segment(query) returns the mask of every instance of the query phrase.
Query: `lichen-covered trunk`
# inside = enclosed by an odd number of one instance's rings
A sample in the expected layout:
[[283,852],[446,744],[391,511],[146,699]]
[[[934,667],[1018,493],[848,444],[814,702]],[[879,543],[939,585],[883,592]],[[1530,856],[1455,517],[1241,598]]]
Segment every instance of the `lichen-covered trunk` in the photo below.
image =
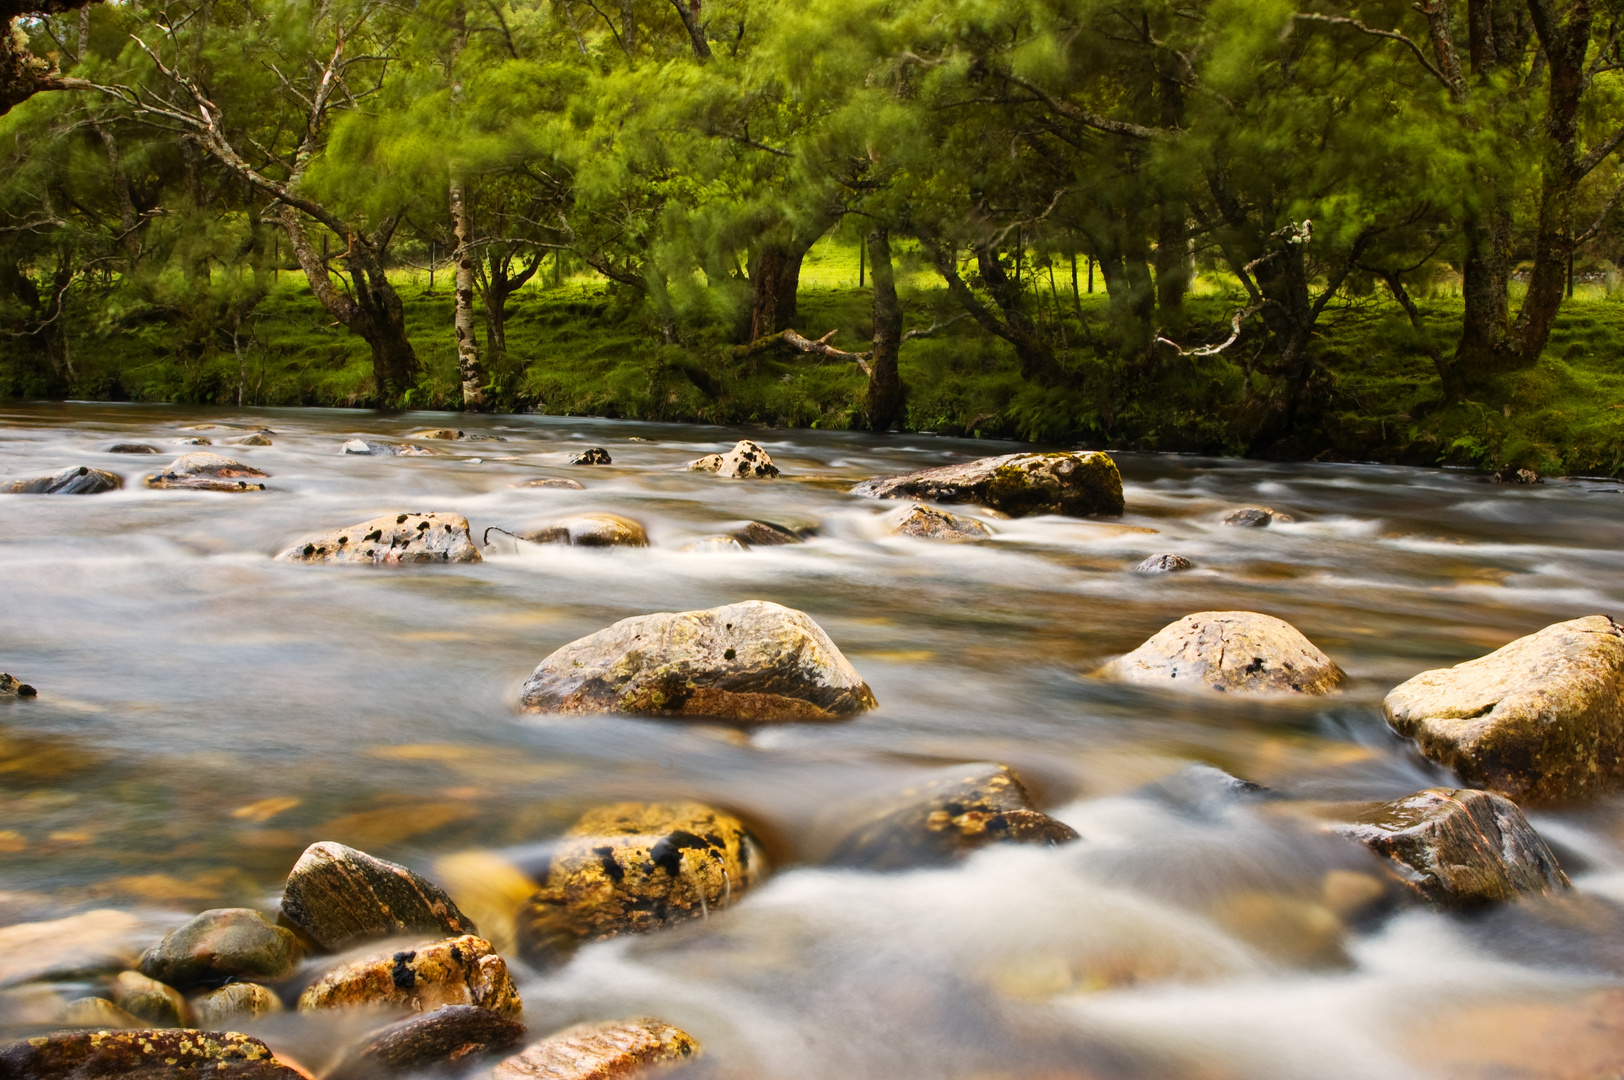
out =
[[465,186],[461,174],[454,171],[449,186],[450,211],[456,244],[454,255],[454,329],[464,410],[480,411],[486,406],[484,387],[487,381],[481,363],[474,308],[475,270],[474,225],[467,206]]
[[866,240],[873,281],[873,347],[866,403],[870,430],[880,432],[887,431],[901,408],[902,388],[898,367],[898,357],[902,333],[902,315],[896,292],[888,230],[875,229]]

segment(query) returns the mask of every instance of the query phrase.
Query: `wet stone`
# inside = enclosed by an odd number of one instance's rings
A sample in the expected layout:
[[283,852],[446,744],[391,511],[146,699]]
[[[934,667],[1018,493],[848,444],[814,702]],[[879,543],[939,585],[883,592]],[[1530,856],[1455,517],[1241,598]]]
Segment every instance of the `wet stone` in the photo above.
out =
[[892,532],[899,535],[922,539],[955,542],[972,542],[991,539],[991,530],[980,521],[956,515],[919,504],[895,515],[889,523]]
[[724,455],[713,453],[690,461],[685,464],[685,469],[691,471],[715,473],[720,469]]
[[0,697],[9,697],[23,699],[37,697],[37,690],[32,686],[22,682],[9,674],[0,673]]
[[730,479],[771,479],[780,475],[780,471],[772,462],[766,451],[751,440],[741,440],[725,454],[711,454],[687,463],[686,468],[692,471],[710,472]]
[[531,480],[521,485],[526,488],[543,488],[577,490],[585,490],[584,485],[572,479],[547,477]]
[[470,934],[355,960],[328,972],[302,993],[297,1006],[301,1012],[361,1006],[385,1006],[406,1008],[416,1012],[429,1012],[448,1005],[471,1005],[490,1010],[504,1017],[518,1017],[523,1007],[504,960],[493,952],[488,942]]
[[1068,452],[1060,453],[1022,453],[980,459],[889,478],[878,478],[854,486],[853,493],[888,499],[904,498],[943,503],[974,503],[1017,517],[1035,514],[1064,514],[1074,516],[1120,516],[1124,510],[1122,484],[1117,465],[1108,455],[1098,452]]
[[22,1040],[0,1050],[0,1077],[33,1080],[174,1080],[193,1076],[213,1080],[302,1080],[303,1074],[280,1063],[264,1043],[248,1036],[181,1029],[67,1032]]
[[465,1064],[472,1058],[510,1047],[524,1037],[525,1025],[491,1010],[469,1005],[450,1005],[392,1024],[370,1034],[362,1043],[350,1049],[334,1069],[324,1075],[324,1080],[361,1080],[443,1064]]
[[820,627],[804,613],[769,602],[749,601],[706,610],[632,617],[558,649],[539,664],[524,686],[520,703],[526,711],[576,714],[609,712],[722,719],[746,722],[839,720],[877,705],[870,689]]
[[1551,800],[1586,797],[1624,784],[1624,628],[1607,616],[1595,615],[1556,624],[1519,639],[1486,656],[1449,668],[1423,672],[1389,692],[1383,705],[1389,723],[1398,733],[1415,739],[1424,755],[1455,771],[1468,783],[1498,791],[1516,799]]
[[727,553],[734,552],[741,553],[746,550],[745,545],[732,536],[709,536],[698,538],[681,546],[680,551],[687,553]]
[[381,860],[340,844],[322,841],[307,848],[288,876],[281,907],[282,920],[330,952],[356,940],[406,934],[457,935],[477,933],[477,929],[441,888],[403,866]]
[[478,562],[483,558],[471,539],[467,518],[451,513],[395,513],[301,540],[275,557],[281,561],[316,563],[355,563],[392,564]]
[[116,976],[111,989],[113,1001],[122,1009],[150,1024],[165,1027],[179,1027],[185,1022],[189,1014],[186,999],[174,987],[132,971],[125,971]]
[[407,437],[417,439],[452,441],[463,440],[467,438],[466,432],[456,429],[440,428],[423,430],[410,433]]
[[125,454],[157,454],[161,452],[159,448],[148,444],[138,443],[120,442],[107,447],[107,452]]
[[125,969],[135,963],[140,952],[138,942],[151,939],[142,920],[127,912],[109,909],[99,909],[56,920],[22,923],[0,928],[0,987],[41,979],[60,979]]
[[149,475],[144,479],[148,488],[201,490],[233,492],[265,490],[265,484],[253,482],[253,478],[265,478],[267,474],[256,468],[209,452],[196,452],[183,455],[171,463],[163,472]]
[[273,446],[272,440],[264,434],[259,432],[255,432],[245,436],[227,440],[227,442],[233,445],[255,447]]
[[405,456],[435,456],[436,452],[427,448],[403,444],[366,440],[355,438],[343,443],[340,453],[348,455]]
[[52,495],[97,494],[121,488],[123,483],[121,478],[115,474],[85,466],[68,467],[51,475],[13,482],[0,487],[0,493],[19,494],[43,494]]
[[720,909],[740,899],[764,872],[762,855],[740,821],[730,815],[698,803],[623,803],[592,809],[568,830],[556,848],[543,886],[524,905],[516,922],[521,955],[540,967],[566,960],[580,943],[631,933],[645,933]]
[[1337,832],[1357,840],[1390,862],[1406,885],[1425,900],[1448,907],[1465,908],[1518,899],[1522,895],[1564,892],[1572,887],[1557,860],[1514,803],[1499,795],[1478,790],[1455,790],[1438,788],[1371,807],[1351,823],[1337,827]]
[[649,543],[646,531],[639,522],[619,515],[604,513],[590,513],[570,516],[535,529],[523,530],[519,534],[522,539],[535,543],[556,543],[584,547],[647,547]]
[[1277,520],[1277,516],[1271,508],[1244,508],[1232,512],[1223,519],[1223,524],[1234,527],[1266,527]]
[[278,980],[291,974],[301,956],[296,936],[285,928],[271,924],[262,914],[251,909],[231,908],[204,911],[170,933],[143,956],[138,969],[145,976],[181,988],[234,978]]
[[743,527],[734,531],[731,535],[744,544],[752,546],[777,546],[803,543],[803,537],[790,529],[772,523],[761,521],[750,521]]
[[1333,692],[1347,679],[1339,667],[1290,624],[1274,617],[1253,612],[1196,612],[1164,628],[1138,648],[1103,667],[1100,676],[1139,684],[1245,693],[1287,693],[1321,695]]
[[206,1030],[228,1030],[283,1011],[281,999],[272,991],[261,984],[250,982],[234,982],[191,1000],[190,1007],[198,1025]]
[[1164,553],[1149,556],[1134,567],[1134,572],[1139,574],[1154,575],[1183,571],[1193,568],[1193,562],[1176,554]]
[[599,447],[595,447],[586,449],[575,454],[570,458],[568,463],[572,465],[608,465],[612,463],[610,454],[606,449]]
[[631,1080],[646,1077],[701,1054],[700,1044],[683,1030],[653,1018],[640,1018],[616,1022],[578,1025],[555,1034],[497,1065],[491,1080]]
[[827,861],[834,865],[877,870],[893,870],[948,864],[992,843],[1066,844],[1080,838],[1072,828],[1037,810],[1019,779],[1003,764],[976,763],[932,772],[901,790],[847,811],[859,821],[839,842]]
[[108,999],[99,997],[85,997],[70,1002],[63,1011],[59,1022],[66,1027],[102,1028],[111,1029],[139,1029],[147,1026],[140,1017],[135,1016]]
[[175,440],[177,444],[181,445],[204,446],[212,445],[211,439],[204,437],[187,437]]

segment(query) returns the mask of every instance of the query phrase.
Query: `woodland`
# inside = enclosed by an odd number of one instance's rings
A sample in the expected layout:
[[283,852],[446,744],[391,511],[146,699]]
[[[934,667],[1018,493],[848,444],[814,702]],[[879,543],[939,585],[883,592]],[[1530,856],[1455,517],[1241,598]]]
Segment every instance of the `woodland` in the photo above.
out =
[[1616,475],[1624,465],[1624,0],[123,0],[6,0],[12,28],[0,61],[0,396],[543,412],[884,430],[898,428],[1147,449],[1460,464]]

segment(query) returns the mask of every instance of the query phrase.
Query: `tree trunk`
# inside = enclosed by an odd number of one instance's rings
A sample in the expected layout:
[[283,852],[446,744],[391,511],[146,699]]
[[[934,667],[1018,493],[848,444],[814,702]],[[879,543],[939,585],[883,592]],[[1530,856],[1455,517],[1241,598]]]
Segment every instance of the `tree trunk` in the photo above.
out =
[[1008,279],[994,253],[978,252],[983,281],[990,272],[994,279],[987,285],[1004,315],[1002,319],[988,309],[961,278],[957,269],[955,254],[949,247],[926,240],[925,247],[951,295],[983,329],[1010,343],[1015,351],[1021,377],[1036,384],[1049,387],[1074,385],[1076,379],[1061,366],[1048,342],[1037,335],[1031,321],[1020,308],[1018,290]]
[[702,63],[708,61],[712,55],[700,19],[700,0],[671,0],[689,36],[696,59]]
[[[449,187],[449,208],[455,240],[454,261],[454,326],[463,409],[480,412],[486,405],[484,387],[487,380],[481,365],[473,304],[475,271],[474,224],[467,203],[465,180],[459,163],[453,161],[450,166]],[[450,106],[455,113],[463,95],[460,75],[456,69],[467,40],[465,9],[459,3],[452,15],[453,39],[450,57],[451,79]]]
[[867,393],[868,422],[870,430],[880,432],[887,431],[901,408],[902,387],[898,370],[898,356],[902,332],[902,314],[896,293],[888,230],[876,229],[867,237],[867,249],[870,256],[873,285],[873,351]]

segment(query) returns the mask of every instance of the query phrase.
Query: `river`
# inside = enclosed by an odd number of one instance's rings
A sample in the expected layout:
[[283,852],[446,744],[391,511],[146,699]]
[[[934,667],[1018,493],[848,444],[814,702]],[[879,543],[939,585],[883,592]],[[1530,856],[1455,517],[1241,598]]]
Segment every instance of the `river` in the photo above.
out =
[[[242,905],[273,912],[285,873],[309,842],[337,839],[442,880],[459,899],[479,891],[484,857],[529,870],[582,811],[608,800],[694,798],[733,810],[758,834],[775,867],[768,882],[729,910],[667,933],[590,945],[560,972],[519,972],[532,1036],[575,1021],[653,1014],[692,1031],[707,1052],[687,1073],[720,1079],[1591,1077],[1624,1070],[1624,872],[1624,802],[1529,814],[1577,884],[1583,909],[1536,903],[1465,918],[1411,906],[1343,925],[1321,901],[1336,873],[1368,867],[1363,851],[1313,826],[1319,806],[1396,797],[1451,781],[1384,726],[1382,696],[1418,671],[1475,657],[1554,621],[1624,609],[1624,495],[1618,482],[1552,480],[1535,487],[1494,486],[1462,472],[1119,453],[1128,513],[1112,521],[986,516],[994,540],[957,546],[887,536],[884,504],[847,493],[858,480],[1019,449],[998,442],[560,418],[67,404],[0,406],[0,480],[85,464],[123,474],[123,490],[89,497],[0,496],[0,668],[39,688],[37,700],[0,703],[0,923],[116,907],[169,926],[203,908]],[[880,708],[844,723],[755,727],[520,714],[518,687],[543,655],[626,616],[715,606],[754,597],[808,611],[872,687]],[[954,867],[885,875],[817,867],[842,805],[947,764],[1002,761],[1083,841],[1063,848],[993,847]],[[1350,674],[1348,688],[1331,698],[1262,701],[1150,691],[1091,679],[1090,672],[1184,614],[1211,609],[1260,610],[1292,622]],[[297,538],[399,510],[456,511],[483,530],[580,510],[610,510],[642,521],[653,540],[648,550],[536,547],[469,565],[391,569],[275,563],[270,556]],[[146,490],[138,477],[184,451],[187,436],[270,473],[268,492],[233,494]],[[342,456],[341,443],[449,425],[506,441],[437,443],[432,457]],[[687,553],[683,544],[754,519],[817,530],[807,544]],[[724,481],[682,463],[754,438],[784,471],[777,481]],[[1211,798],[1198,762],[1270,788],[1272,797],[1238,803]],[[256,1032],[295,1055],[321,1032],[289,1015]],[[1266,505],[1297,519],[1262,530],[1223,526],[1225,513]],[[1130,572],[1142,557],[1165,550],[1191,559],[1194,570],[1151,578]],[[543,475],[580,479],[585,491],[518,487]],[[257,426],[271,429],[271,447],[221,446]],[[603,446],[612,465],[567,466],[570,453]],[[116,441],[151,442],[158,457],[106,453]],[[0,1004],[0,1034],[24,1029]]]

